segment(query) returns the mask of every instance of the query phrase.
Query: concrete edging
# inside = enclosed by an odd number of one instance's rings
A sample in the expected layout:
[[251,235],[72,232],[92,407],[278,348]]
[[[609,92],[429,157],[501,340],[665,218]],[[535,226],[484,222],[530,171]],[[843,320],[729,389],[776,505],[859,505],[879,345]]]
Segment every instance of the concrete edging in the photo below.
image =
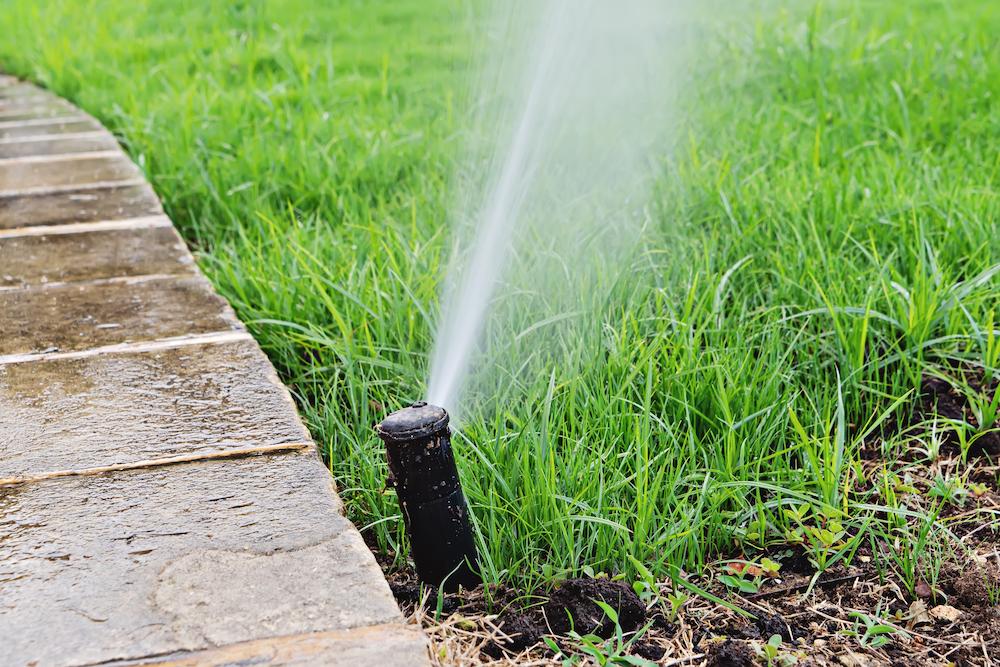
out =
[[254,340],[201,273],[140,172],[101,124],[65,101],[30,84],[0,74],[0,522],[6,526],[0,557],[0,625],[5,665],[381,664],[387,667],[428,664],[427,642],[419,628],[405,623],[378,566],[355,527],[345,519],[333,483],[287,391]]

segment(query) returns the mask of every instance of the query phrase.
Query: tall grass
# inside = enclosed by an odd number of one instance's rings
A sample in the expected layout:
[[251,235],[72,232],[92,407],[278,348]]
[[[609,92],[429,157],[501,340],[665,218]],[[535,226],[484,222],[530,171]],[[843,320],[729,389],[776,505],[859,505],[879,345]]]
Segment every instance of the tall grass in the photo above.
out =
[[[701,567],[721,552],[787,543],[799,530],[843,524],[845,536],[823,558],[849,557],[860,541],[892,531],[909,510],[859,464],[859,447],[890,416],[908,411],[923,376],[960,359],[995,372],[1000,154],[1000,6],[976,1],[881,3],[844,1],[771,10],[733,36],[705,35],[705,62],[690,85],[688,122],[662,177],[645,242],[597,317],[543,327],[558,343],[560,364],[531,346],[539,330],[495,331],[488,350],[508,378],[483,392],[455,441],[489,579],[532,585],[587,569],[634,574],[631,556],[658,576]],[[422,395],[447,245],[448,179],[461,137],[461,91],[474,48],[466,28],[475,11],[445,2],[323,3],[292,0],[242,3],[9,0],[0,14],[0,65],[68,97],[112,127],[148,175],[211,278],[236,308],[291,386],[340,486],[352,519],[402,558],[406,548],[394,497],[384,491],[384,454],[370,427],[387,411]],[[890,435],[880,443],[889,459],[901,444]]]

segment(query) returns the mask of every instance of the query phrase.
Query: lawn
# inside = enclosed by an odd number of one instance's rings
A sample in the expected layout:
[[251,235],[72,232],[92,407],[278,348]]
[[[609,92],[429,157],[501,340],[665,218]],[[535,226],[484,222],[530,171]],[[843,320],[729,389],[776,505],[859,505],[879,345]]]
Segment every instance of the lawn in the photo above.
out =
[[[535,333],[490,348],[499,379],[475,393],[454,444],[479,535],[485,579],[531,590],[580,573],[604,572],[631,580],[710,572],[722,557],[758,557],[801,548],[819,570],[851,562],[862,547],[911,596],[922,581],[935,586],[943,560],[957,557],[957,520],[998,524],[997,511],[977,501],[997,493],[994,381],[1000,361],[997,332],[1000,249],[1000,4],[978,0],[885,2],[844,0],[766,8],[749,20],[703,28],[704,47],[681,96],[685,114],[661,173],[642,246],[602,308],[559,340],[559,353],[524,357]],[[452,178],[463,143],[466,91],[480,44],[474,36],[480,8],[441,0],[398,0],[392,3],[281,1],[269,2],[7,0],[0,14],[0,68],[47,86],[93,114],[114,131],[147,175],[212,281],[231,302],[288,383],[336,478],[351,518],[401,567],[406,551],[398,507],[385,486],[384,452],[371,427],[387,412],[423,396],[448,253]],[[936,377],[964,402],[963,413],[937,419],[927,387]],[[500,343],[518,331],[493,331]]]

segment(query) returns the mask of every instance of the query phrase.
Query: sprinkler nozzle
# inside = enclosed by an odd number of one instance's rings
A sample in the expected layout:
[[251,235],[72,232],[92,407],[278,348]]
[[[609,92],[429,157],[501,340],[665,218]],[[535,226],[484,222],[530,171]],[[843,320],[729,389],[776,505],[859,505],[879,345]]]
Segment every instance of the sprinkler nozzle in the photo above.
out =
[[482,582],[475,570],[478,566],[478,558],[466,501],[463,494],[451,446],[448,413],[442,408],[422,401],[392,413],[376,427],[377,434],[385,443],[390,475],[389,484],[395,487],[399,504],[411,545],[411,551],[418,577],[423,583],[452,592],[460,587],[473,588]]

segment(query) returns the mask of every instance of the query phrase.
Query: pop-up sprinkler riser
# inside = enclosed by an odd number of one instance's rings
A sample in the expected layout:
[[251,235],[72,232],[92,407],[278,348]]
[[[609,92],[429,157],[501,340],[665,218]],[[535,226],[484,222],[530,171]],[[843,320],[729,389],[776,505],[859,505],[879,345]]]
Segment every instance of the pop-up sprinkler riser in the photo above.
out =
[[379,436],[385,443],[390,475],[389,484],[395,488],[411,545],[411,552],[419,579],[426,584],[452,592],[460,587],[473,588],[482,581],[476,571],[478,558],[467,506],[462,490],[451,446],[448,414],[443,408],[419,402],[389,415],[376,429]]

